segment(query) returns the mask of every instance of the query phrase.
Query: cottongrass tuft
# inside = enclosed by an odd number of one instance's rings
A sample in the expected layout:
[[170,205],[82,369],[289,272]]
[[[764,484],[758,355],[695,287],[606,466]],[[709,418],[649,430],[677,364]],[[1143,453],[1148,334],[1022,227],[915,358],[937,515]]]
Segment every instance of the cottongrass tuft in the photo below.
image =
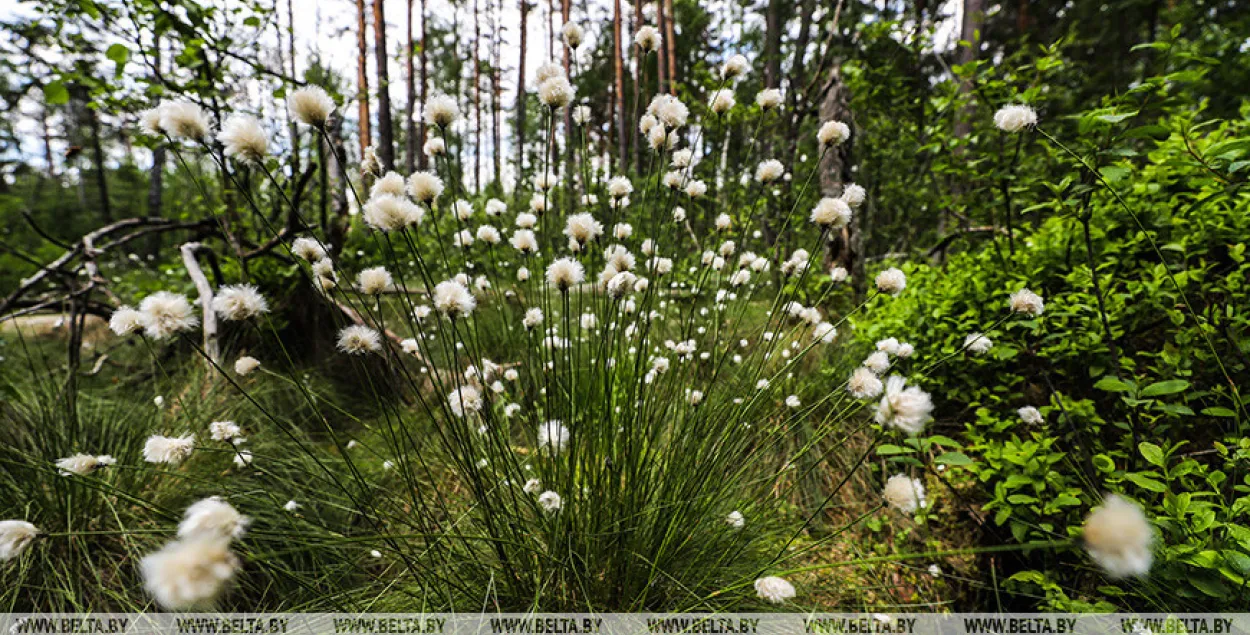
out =
[[552,420],[544,423],[539,426],[537,435],[538,447],[541,449],[551,449],[554,453],[564,449],[568,444],[570,437],[570,433],[567,427],[561,422],[557,420]]
[[758,579],[754,582],[754,586],[757,596],[762,599],[774,604],[780,604],[796,596],[796,591],[793,585],[782,578],[774,576],[770,576]]
[[189,434],[181,437],[168,437],[160,435],[152,435],[146,440],[143,452],[145,461],[151,463],[160,463],[172,465],[178,465],[189,457],[194,450],[195,434]]
[[901,270],[891,267],[879,273],[875,280],[876,286],[880,292],[892,295],[897,295],[905,289],[906,285],[906,276]]
[[327,254],[324,248],[314,239],[305,237],[296,238],[292,243],[291,248],[293,254],[306,261],[312,263],[317,262],[325,258]]
[[142,323],[145,335],[155,340],[164,340],[180,332],[192,329],[198,324],[198,319],[194,316],[191,304],[184,295],[161,291],[146,297],[140,304],[139,310],[142,314]]
[[344,353],[355,355],[361,355],[382,350],[381,336],[375,329],[361,325],[352,325],[339,330],[336,347]]
[[1036,111],[1032,107],[1021,104],[1012,104],[1000,108],[994,115],[994,125],[1005,132],[1016,133],[1036,125],[1038,120]]
[[831,120],[823,123],[819,129],[817,135],[817,139],[822,146],[831,146],[841,144],[850,138],[851,132],[849,126],[843,122]]
[[261,362],[255,358],[250,356],[244,356],[239,358],[235,361],[234,368],[235,373],[240,376],[247,376],[261,366]]
[[570,287],[580,284],[584,279],[584,269],[581,263],[565,256],[553,262],[548,268],[546,274],[548,283],[562,291],[567,291]]
[[425,122],[430,125],[446,128],[456,121],[459,116],[458,102],[453,98],[443,93],[430,98],[423,108],[423,114]]
[[1017,414],[1023,423],[1034,425],[1039,425],[1045,422],[1045,418],[1036,407],[1030,406],[1025,406],[1017,409]]
[[209,133],[209,122],[207,117],[200,106],[188,101],[176,101],[163,104],[160,110],[160,128],[172,138],[196,141],[203,140]]
[[143,323],[144,317],[143,313],[129,306],[122,305],[111,316],[109,322],[109,327],[117,336],[124,336],[143,328]]
[[434,307],[445,315],[452,318],[469,316],[476,306],[476,299],[464,284],[454,279],[438,283],[434,289]]
[[987,336],[978,332],[974,332],[966,335],[963,345],[963,349],[974,355],[981,355],[986,353],[992,348],[993,344],[992,340]]
[[1083,533],[1087,553],[1113,578],[1122,578],[1132,576],[1145,576],[1149,571],[1153,558],[1151,551],[1154,535],[1150,525],[1140,506],[1116,494],[1108,494],[1100,507],[1093,510],[1086,520]]
[[218,316],[227,321],[239,321],[254,318],[269,311],[268,303],[255,286],[247,284],[222,286],[212,300],[211,307]]
[[731,527],[735,529],[742,529],[745,525],[745,516],[739,511],[736,510],[729,513],[726,517],[725,522]]
[[0,522],[0,562],[6,562],[19,556],[35,539],[39,534],[38,528],[32,523],[19,520],[5,520]]
[[847,390],[854,397],[858,399],[865,399],[874,398],[881,394],[884,387],[883,383],[877,374],[867,367],[861,366],[852,373],[847,383]]
[[177,530],[178,537],[185,539],[238,539],[244,535],[251,520],[237,511],[232,505],[217,496],[213,496],[198,501],[187,508]]
[[1042,315],[1044,311],[1044,300],[1040,295],[1026,288],[1024,288],[1011,294],[1009,299],[1010,307],[1013,312],[1029,315],[1035,317]]
[[810,215],[810,221],[817,225],[831,229],[840,229],[848,224],[852,216],[851,205],[843,199],[827,198],[822,198],[813,209]]
[[324,127],[336,106],[333,100],[325,90],[318,86],[308,86],[294,90],[288,98],[287,103],[289,111],[295,119],[303,124],[319,128]]
[[444,189],[444,181],[434,173],[426,171],[413,172],[408,179],[408,191],[415,200],[429,205],[441,195]]
[[876,423],[896,428],[912,435],[919,433],[930,418],[933,406],[930,395],[916,386],[907,386],[905,378],[893,374],[886,382],[884,394],[876,409],[875,416]]
[[170,610],[186,610],[209,606],[217,599],[239,568],[239,561],[229,548],[229,541],[221,539],[190,539],[171,542],[162,549],[143,558],[139,564],[145,587],[161,607]]
[[902,474],[897,474],[888,479],[883,490],[883,497],[892,508],[907,514],[914,514],[917,510],[925,507],[925,489],[921,481]]
[[545,511],[549,513],[554,513],[559,511],[563,506],[563,501],[561,496],[556,492],[548,490],[540,494],[537,500],[540,507]]
[[268,152],[268,138],[259,120],[250,116],[236,114],[227,119],[217,139],[223,144],[225,155],[242,161],[255,162],[263,161]]
[[448,396],[448,406],[451,411],[456,417],[463,418],[471,414],[481,411],[484,403],[481,392],[472,386],[464,386],[452,391]]
[[648,25],[644,25],[637,30],[635,37],[635,41],[638,46],[645,51],[650,52],[656,51],[659,47],[661,42],[661,37],[659,32],[655,27]]
[[55,464],[59,475],[66,476],[72,474],[83,476],[90,474],[101,468],[116,464],[116,459],[108,455],[100,455],[96,456],[82,453],[78,453],[69,457],[60,459]]
[[361,292],[367,295],[378,295],[392,288],[394,282],[390,273],[382,265],[361,270],[358,275],[357,281]]

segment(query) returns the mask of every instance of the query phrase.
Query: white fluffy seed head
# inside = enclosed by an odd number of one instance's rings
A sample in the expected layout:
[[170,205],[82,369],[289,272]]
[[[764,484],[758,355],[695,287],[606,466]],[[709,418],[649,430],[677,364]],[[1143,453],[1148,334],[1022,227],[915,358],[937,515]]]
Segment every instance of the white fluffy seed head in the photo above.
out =
[[930,395],[916,386],[906,386],[906,381],[902,376],[892,375],[886,382],[884,394],[876,409],[875,418],[878,423],[888,427],[893,427],[912,435],[919,433],[930,418],[933,407]]
[[722,114],[732,109],[736,104],[736,100],[733,91],[728,89],[719,89],[713,93],[710,106],[712,111],[717,114]]
[[994,114],[994,124],[1001,130],[1011,133],[1017,133],[1036,125],[1038,120],[1036,111],[1032,107],[1021,104],[1012,104],[1001,108]]
[[978,332],[974,332],[967,335],[963,344],[963,349],[974,355],[981,355],[986,353],[992,348],[993,344],[992,340],[987,336]]
[[576,23],[568,22],[563,25],[562,30],[562,37],[565,44],[571,49],[577,49],[582,44],[584,37],[584,31],[581,26]]
[[254,285],[246,284],[222,286],[213,298],[210,306],[218,316],[227,321],[239,321],[257,317],[269,311],[268,303]]
[[1020,313],[1036,317],[1042,315],[1045,307],[1043,298],[1038,294],[1026,288],[1024,288],[1010,295],[1010,307],[1013,312]]
[[537,500],[540,507],[545,511],[549,513],[554,513],[559,511],[562,507],[562,498],[558,493],[549,490],[540,494]]
[[209,130],[208,118],[198,105],[188,101],[176,101],[163,104],[160,110],[160,128],[172,138],[199,141],[207,137]]
[[162,549],[143,558],[139,564],[145,588],[155,599],[160,606],[168,610],[186,610],[208,607],[221,593],[239,568],[239,561],[229,548],[229,541],[221,539],[188,539],[171,542]]
[[5,520],[0,522],[0,562],[6,562],[19,556],[39,535],[39,531],[36,526],[29,522],[17,520]]
[[781,178],[785,172],[784,166],[779,160],[771,159],[762,162],[758,165],[755,174],[755,179],[761,183],[765,184],[774,182]]
[[83,476],[90,474],[103,467],[113,465],[117,462],[114,457],[106,455],[92,455],[79,453],[56,461],[55,466],[58,470],[58,475],[65,476],[72,474]]
[[901,270],[891,267],[879,273],[875,279],[875,283],[879,291],[892,295],[896,295],[903,291],[906,285],[906,276]]
[[143,452],[145,461],[151,463],[160,463],[172,465],[177,465],[189,457],[194,449],[195,435],[191,434],[180,437],[168,437],[160,435],[152,435],[146,440]]
[[850,138],[851,132],[849,126],[841,121],[832,120],[823,123],[818,131],[817,138],[819,143],[823,146],[829,146],[838,145],[844,142]]
[[381,351],[382,347],[380,334],[375,330],[369,327],[361,325],[352,325],[339,330],[337,341],[337,348],[342,352],[353,355],[363,355],[368,353]]
[[226,155],[243,161],[260,162],[267,156],[268,138],[259,120],[250,116],[237,114],[228,118],[218,136],[218,140],[222,143]]
[[334,101],[325,90],[318,86],[308,86],[292,91],[287,101],[289,111],[296,120],[306,125],[317,127],[323,127],[336,107]]
[[609,180],[607,187],[608,194],[614,198],[621,198],[627,196],[633,192],[633,186],[630,180],[624,176],[616,176]]
[[408,180],[408,193],[416,200],[428,205],[438,198],[444,190],[444,184],[441,178],[429,171],[420,171],[412,173]]
[[441,282],[434,287],[434,302],[435,308],[445,315],[452,318],[466,317],[472,313],[476,306],[476,300],[465,284],[457,280],[452,279]]
[[187,508],[177,531],[178,538],[189,539],[222,539],[227,540],[241,538],[245,533],[251,519],[241,514],[227,502],[216,495],[198,501]]
[[510,238],[510,242],[513,247],[524,254],[529,254],[534,253],[537,249],[537,241],[534,232],[528,229],[521,229],[514,232]]
[[1113,578],[1147,575],[1153,559],[1151,549],[1154,537],[1149,521],[1139,506],[1115,494],[1108,494],[1100,507],[1093,510],[1086,520],[1083,533],[1087,553]]
[[908,514],[914,513],[925,506],[925,489],[921,481],[902,474],[897,474],[888,479],[883,490],[883,497],[890,506],[899,511]]
[[852,208],[858,208],[866,200],[866,189],[859,185],[854,183],[849,183],[844,186],[840,199],[848,204]]
[[638,47],[648,52],[657,50],[661,42],[661,37],[659,31],[654,26],[646,25],[639,28],[635,36],[635,42]]
[[448,396],[448,406],[452,413],[457,417],[463,418],[467,416],[481,411],[484,402],[481,393],[475,388],[471,386],[464,386],[452,391]]
[[244,356],[237,359],[234,365],[234,370],[237,375],[242,376],[247,376],[260,367],[261,362],[255,358],[250,356]]
[[554,261],[548,268],[546,274],[549,283],[562,291],[566,291],[571,287],[581,283],[584,279],[584,269],[580,262],[567,257]]
[[749,63],[745,56],[737,53],[727,60],[721,67],[720,72],[722,79],[728,80],[736,78],[746,73],[749,69]]
[[394,172],[389,172],[375,182],[370,191],[371,198],[383,195],[398,197],[404,196],[406,187],[403,177]]
[[759,598],[775,604],[780,604],[796,596],[796,591],[793,585],[780,577],[772,576],[758,579],[754,582],[754,587]]
[[852,210],[850,204],[839,198],[826,198],[821,199],[813,209],[810,215],[811,223],[830,229],[840,229],[848,224],[852,215]]
[[566,226],[563,234],[583,245],[596,239],[603,231],[603,225],[589,213],[571,214],[567,219]]
[[544,80],[539,86],[538,93],[540,101],[545,105],[553,109],[566,107],[575,96],[576,90],[566,77],[561,75]]
[[123,305],[116,310],[109,319],[109,327],[116,335],[123,336],[143,328],[143,321],[144,317],[143,313],[129,306]]
[[847,383],[847,390],[854,397],[858,399],[867,399],[874,398],[881,394],[884,386],[877,373],[862,365],[852,373]]
[[770,88],[759,91],[756,96],[756,103],[762,110],[771,110],[780,106],[782,102],[782,95],[779,89]]
[[365,205],[363,212],[364,221],[371,227],[380,231],[397,231],[407,226],[419,224],[424,219],[424,209],[399,196],[383,195],[371,198]]
[[357,282],[361,292],[367,295],[378,295],[392,288],[393,284],[393,278],[383,265],[362,270],[358,274]]
[[162,291],[146,297],[140,304],[139,310],[142,314],[142,322],[146,336],[155,340],[163,340],[177,333],[194,328],[198,323],[190,303],[183,295]]
[[446,128],[455,122],[459,115],[458,105],[455,99],[445,94],[439,94],[430,98],[424,106],[423,113],[425,122],[430,125]]
[[292,253],[298,257],[311,263],[319,261],[326,257],[326,251],[317,241],[311,238],[303,237],[295,239],[291,246]]

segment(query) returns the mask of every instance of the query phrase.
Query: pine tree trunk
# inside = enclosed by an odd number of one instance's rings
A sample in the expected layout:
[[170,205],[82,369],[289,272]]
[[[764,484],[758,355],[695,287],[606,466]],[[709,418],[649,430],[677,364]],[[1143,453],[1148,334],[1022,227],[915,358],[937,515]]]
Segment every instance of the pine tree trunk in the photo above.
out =
[[[291,115],[289,109],[284,110],[292,146],[291,157],[292,175],[298,175],[301,171],[300,143],[299,127]],[[290,79],[295,80],[297,76],[297,70],[295,54],[295,31],[293,9],[293,0],[287,0],[288,26],[287,56],[290,61]]]
[[516,169],[518,182],[524,173],[525,155],[526,119],[526,81],[527,27],[529,4],[524,0],[519,0],[520,14],[520,35],[518,61],[518,75],[517,92],[515,108],[516,128]]
[[[563,109],[564,113],[563,120],[565,145],[564,150],[565,167],[564,174],[566,209],[572,209],[576,190],[574,163],[575,148],[580,144],[575,137],[571,115],[573,104]],[[567,46],[562,46],[563,52],[563,67],[566,76],[572,79],[571,66],[573,51]],[[567,24],[570,19],[571,0],[563,0],[561,7],[562,24]]]
[[392,119],[389,86],[388,52],[386,42],[386,26],[384,10],[384,0],[373,0],[373,9],[377,74],[378,116],[378,130],[379,134],[377,152],[384,172],[394,171],[395,165]]
[[369,83],[367,71],[367,26],[365,0],[356,0],[357,10],[357,35],[358,55],[357,78],[357,91],[359,122],[359,146],[362,155],[371,142],[369,94]]
[[493,180],[500,181],[502,174],[502,133],[501,96],[502,92],[501,77],[501,53],[499,19],[502,14],[502,0],[495,0],[492,9],[491,49],[492,115],[492,146],[493,168]]
[[[657,74],[657,93],[663,93],[669,91],[666,84],[667,76],[667,67],[666,63],[667,55],[667,42],[663,42],[656,52]],[[657,27],[661,34],[666,33],[667,23],[667,17],[665,11],[665,4],[663,0],[657,0],[655,4],[657,13]]]
[[780,7],[782,0],[769,0],[767,5],[765,19],[766,25],[764,54],[765,62],[764,84],[766,88],[778,88],[780,83],[781,49],[782,26],[780,15]]
[[[428,102],[428,54],[427,39],[428,35],[427,24],[428,17],[427,10],[427,0],[421,0],[421,14],[420,93],[421,105]],[[423,170],[428,167],[428,159],[424,152],[424,147],[427,137],[427,128],[423,118],[417,113],[418,124],[417,155],[417,164],[419,169]]]
[[626,134],[627,128],[625,106],[624,63],[622,49],[623,21],[621,0],[614,0],[614,34],[613,53],[615,73],[614,93],[616,122],[617,160],[616,169],[623,174],[626,170],[627,160]]
[[[642,173],[642,148],[640,142],[640,131],[638,125],[638,110],[640,106],[641,92],[644,74],[643,61],[644,57],[640,47],[631,44],[634,51],[635,71],[633,95],[634,106],[627,119],[631,132],[632,144],[635,166],[635,172]],[[642,2],[635,0],[634,5],[635,9],[632,32],[636,34],[638,30],[643,24]]]
[[414,118],[416,99],[414,58],[413,17],[414,0],[407,0],[405,52],[406,74],[406,101],[404,126],[405,130],[405,173],[410,174],[415,170],[417,149]]
[[666,10],[665,40],[666,44],[668,69],[668,84],[670,94],[677,95],[676,83],[677,81],[676,66],[675,23],[676,18],[673,7],[673,0],[660,0],[666,6]]
[[472,78],[472,93],[475,118],[474,133],[474,146],[473,151],[474,161],[473,182],[475,191],[481,192],[481,147],[482,118],[480,81],[481,77],[481,62],[480,58],[481,38],[479,0],[473,0],[473,21],[474,31],[472,61],[473,65]]

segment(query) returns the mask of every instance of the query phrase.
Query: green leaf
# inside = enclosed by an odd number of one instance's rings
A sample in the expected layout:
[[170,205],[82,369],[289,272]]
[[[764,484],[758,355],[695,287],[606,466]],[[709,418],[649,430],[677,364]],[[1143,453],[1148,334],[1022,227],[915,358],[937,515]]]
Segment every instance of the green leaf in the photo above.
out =
[[1222,407],[1210,407],[1202,410],[1201,413],[1204,415],[1216,417],[1235,417],[1236,413],[1230,409]]
[[1149,462],[1154,465],[1161,467],[1165,466],[1163,451],[1159,446],[1148,442],[1141,442],[1139,445],[1139,450],[1144,458]]
[[1132,392],[1132,386],[1112,376],[1104,376],[1099,381],[1094,384],[1094,388],[1109,392]]
[[59,80],[54,80],[44,86],[43,90],[46,103],[49,105],[59,105],[67,103],[69,99],[69,93],[63,82]]
[[1125,477],[1141,488],[1151,491],[1159,493],[1167,491],[1167,487],[1159,481],[1140,473],[1126,473]]
[[1152,397],[1173,394],[1180,392],[1186,389],[1191,385],[1189,381],[1177,379],[1153,383],[1145,387],[1140,394],[1141,397]]
[[973,463],[972,459],[962,452],[947,452],[935,458],[936,463],[954,466],[967,466]]
[[910,454],[915,451],[912,449],[890,444],[881,444],[876,450],[876,454],[884,456],[889,455]]
[[124,65],[128,60],[130,55],[130,51],[125,45],[118,43],[114,43],[108,47],[105,53],[106,58],[119,65]]

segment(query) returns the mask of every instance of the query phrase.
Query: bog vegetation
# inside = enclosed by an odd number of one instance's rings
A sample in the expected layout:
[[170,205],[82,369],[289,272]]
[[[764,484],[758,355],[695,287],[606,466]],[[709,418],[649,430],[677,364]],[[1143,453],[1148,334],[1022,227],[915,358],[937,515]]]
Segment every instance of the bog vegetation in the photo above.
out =
[[[1250,569],[1250,426],[1243,390],[1250,376],[1249,131],[1248,9],[1221,2],[929,3],[571,2],[506,7],[496,2],[357,3],[354,83],[296,32],[293,4],[57,0],[32,4],[5,26],[0,278],[0,569],[5,610],[864,610],[1246,610]],[[546,62],[527,73],[525,61],[541,48]]]

